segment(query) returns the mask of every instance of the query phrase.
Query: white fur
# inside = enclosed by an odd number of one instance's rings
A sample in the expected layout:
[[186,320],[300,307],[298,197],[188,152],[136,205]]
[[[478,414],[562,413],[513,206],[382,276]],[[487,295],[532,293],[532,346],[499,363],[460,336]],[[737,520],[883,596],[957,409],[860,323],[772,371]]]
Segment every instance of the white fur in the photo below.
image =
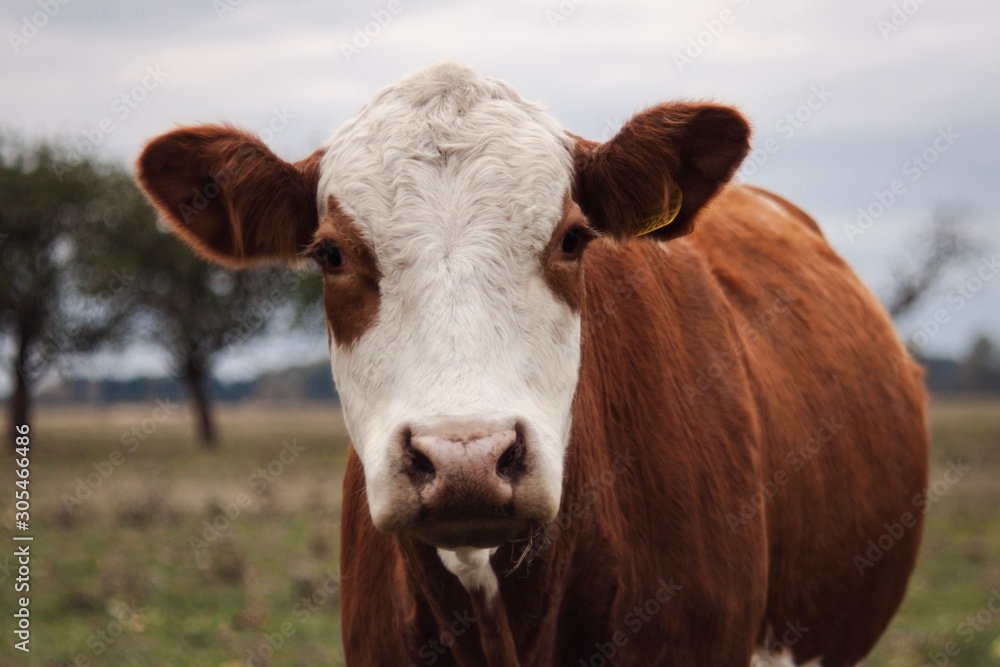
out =
[[458,577],[465,588],[471,592],[481,591],[488,602],[492,600],[498,591],[498,581],[494,571],[489,561],[490,556],[496,552],[496,548],[488,549],[461,548],[454,550],[448,550],[438,549],[438,554],[442,562],[449,571]]
[[782,203],[776,200],[767,193],[759,190],[752,191],[757,196],[776,211],[781,218],[787,218],[790,212]]
[[[413,491],[400,476],[399,430],[408,425],[433,426],[440,422],[522,421],[532,450],[533,484],[544,490],[544,504],[553,517],[559,504],[572,401],[580,366],[580,318],[548,288],[541,271],[542,254],[560,219],[572,169],[569,138],[540,108],[523,100],[508,84],[481,76],[462,66],[440,63],[383,90],[326,143],[318,197],[321,215],[331,194],[373,247],[381,275],[378,322],[352,345],[333,344],[331,351],[333,371],[351,437],[364,467],[370,513],[377,527],[391,525],[399,507],[413,502]],[[474,573],[474,580],[486,583],[488,564]]]

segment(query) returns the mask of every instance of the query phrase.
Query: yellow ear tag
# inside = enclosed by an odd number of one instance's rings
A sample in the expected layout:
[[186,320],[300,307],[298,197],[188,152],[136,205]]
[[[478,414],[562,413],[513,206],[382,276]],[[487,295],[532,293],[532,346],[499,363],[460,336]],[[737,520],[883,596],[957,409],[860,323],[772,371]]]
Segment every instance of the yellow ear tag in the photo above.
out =
[[641,229],[633,235],[636,237],[643,236],[671,224],[677,217],[681,208],[683,199],[681,190],[676,190],[676,196],[672,198],[671,204],[669,210],[653,215],[645,220]]

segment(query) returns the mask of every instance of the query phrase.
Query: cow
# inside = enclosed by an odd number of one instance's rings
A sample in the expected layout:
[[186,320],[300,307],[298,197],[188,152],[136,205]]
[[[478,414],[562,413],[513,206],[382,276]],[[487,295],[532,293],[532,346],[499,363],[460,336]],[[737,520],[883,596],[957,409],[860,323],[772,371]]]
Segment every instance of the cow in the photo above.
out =
[[855,665],[871,650],[901,603],[917,554],[923,524],[917,501],[927,485],[927,434],[922,373],[903,348],[884,309],[827,242],[815,220],[778,194],[730,181],[749,149],[750,125],[735,108],[709,103],[666,102],[640,111],[603,144],[572,135],[510,85],[458,64],[438,63],[383,89],[312,155],[294,164],[280,159],[253,135],[226,124],[179,127],[150,141],[137,160],[138,181],[173,231],[205,258],[236,269],[269,262],[316,263],[322,274],[332,370],[352,444],[344,479],[340,555],[342,635],[348,665],[633,666]]

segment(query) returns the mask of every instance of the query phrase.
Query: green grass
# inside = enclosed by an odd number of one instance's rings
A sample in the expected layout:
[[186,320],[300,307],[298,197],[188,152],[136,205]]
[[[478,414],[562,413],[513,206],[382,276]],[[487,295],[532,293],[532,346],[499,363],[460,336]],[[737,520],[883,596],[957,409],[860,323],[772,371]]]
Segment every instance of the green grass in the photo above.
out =
[[[904,604],[877,648],[865,663],[866,667],[881,666],[954,665],[976,667],[1000,664],[1000,614],[993,614],[988,607],[994,589],[1000,592],[1000,401],[935,401],[932,405],[931,482],[942,482],[949,463],[961,462],[970,468],[956,484],[937,487],[944,491],[929,508],[921,555]],[[952,657],[945,655],[948,642],[953,642]],[[1000,609],[1000,602],[993,602],[993,609]]]
[[[29,659],[12,648],[13,580],[0,572],[0,609],[4,609],[0,665],[225,666],[342,665],[337,598],[323,590],[328,577],[337,570],[340,493],[347,442],[339,412],[332,406],[253,406],[226,410],[220,415],[222,439],[218,452],[206,452],[192,441],[188,412],[180,408],[137,445],[127,434],[134,426],[152,428],[153,406],[99,410],[44,409],[34,419],[32,465],[32,652]],[[1000,401],[936,402],[933,407],[932,481],[942,479],[949,463],[961,461],[971,469],[931,504],[920,562],[904,605],[866,666],[921,666],[951,648],[959,653],[946,664],[967,666],[1000,665],[1000,615],[987,612],[992,589],[1000,590]],[[13,528],[13,474],[7,457],[0,492],[0,520],[8,531]],[[89,496],[79,502],[66,503],[90,474]],[[214,519],[222,529],[217,535],[204,530]],[[293,459],[285,443],[291,443],[302,451]],[[0,567],[12,548],[0,551]],[[205,539],[196,551],[191,538]]]
[[[192,442],[190,421],[180,409],[132,452],[121,441],[122,434],[152,415],[152,406],[145,409],[41,412],[34,420],[32,466],[32,652],[28,660],[11,646],[11,619],[6,612],[0,664],[51,665],[226,665],[343,665],[335,578],[338,550],[340,493],[347,442],[337,408],[242,408],[222,413],[220,451],[207,453]],[[1,585],[0,609],[14,609],[10,578]],[[8,492],[0,500],[4,525],[9,529],[14,519]],[[76,488],[91,474],[90,496],[76,504]],[[9,463],[4,464],[4,486],[13,489]],[[214,520],[222,530],[206,533],[205,524]],[[284,442],[303,450],[293,459]],[[113,471],[105,480],[96,465]],[[203,540],[196,551],[191,538]]]

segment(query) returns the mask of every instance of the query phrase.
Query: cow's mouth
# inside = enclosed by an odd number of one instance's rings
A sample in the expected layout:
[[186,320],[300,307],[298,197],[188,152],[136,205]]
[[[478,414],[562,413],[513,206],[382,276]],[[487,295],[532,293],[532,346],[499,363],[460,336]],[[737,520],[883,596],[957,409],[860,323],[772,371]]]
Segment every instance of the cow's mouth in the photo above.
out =
[[454,549],[462,547],[491,548],[513,540],[529,528],[529,522],[526,518],[512,517],[489,517],[487,518],[462,518],[446,520],[437,519],[433,520],[418,521],[406,527],[406,530],[425,543],[440,549]]

